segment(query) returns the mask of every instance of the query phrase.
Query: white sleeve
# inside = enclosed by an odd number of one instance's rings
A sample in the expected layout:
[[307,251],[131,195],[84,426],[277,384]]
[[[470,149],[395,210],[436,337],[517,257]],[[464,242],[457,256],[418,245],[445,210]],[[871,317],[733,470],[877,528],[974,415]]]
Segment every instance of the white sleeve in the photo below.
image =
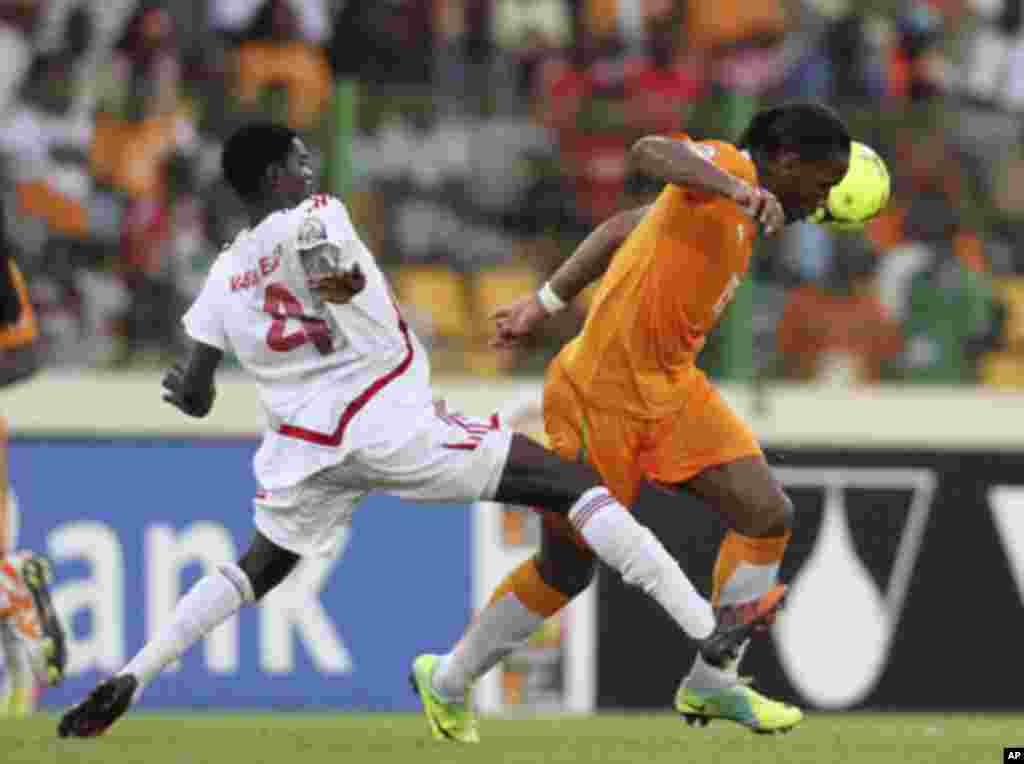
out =
[[324,233],[328,242],[337,249],[335,267],[348,268],[358,257],[364,246],[353,226],[347,211],[342,202],[335,197],[324,195],[319,202],[314,199],[313,215],[324,225]]
[[330,242],[341,248],[345,246],[358,238],[347,211],[342,202],[334,197],[327,197],[327,205],[318,211],[320,219],[324,222],[327,230],[327,237]]
[[223,323],[221,308],[225,301],[224,295],[222,295],[223,285],[215,266],[209,274],[200,293],[182,319],[186,333],[194,340],[217,348],[223,351],[228,350],[229,341]]

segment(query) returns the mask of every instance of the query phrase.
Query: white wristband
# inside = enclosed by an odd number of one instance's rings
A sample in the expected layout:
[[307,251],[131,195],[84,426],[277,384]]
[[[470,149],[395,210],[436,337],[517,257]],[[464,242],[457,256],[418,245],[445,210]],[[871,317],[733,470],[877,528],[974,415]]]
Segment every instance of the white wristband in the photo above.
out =
[[537,298],[547,314],[551,315],[561,311],[567,307],[567,303],[554,292],[549,282],[545,282],[543,286],[537,291]]

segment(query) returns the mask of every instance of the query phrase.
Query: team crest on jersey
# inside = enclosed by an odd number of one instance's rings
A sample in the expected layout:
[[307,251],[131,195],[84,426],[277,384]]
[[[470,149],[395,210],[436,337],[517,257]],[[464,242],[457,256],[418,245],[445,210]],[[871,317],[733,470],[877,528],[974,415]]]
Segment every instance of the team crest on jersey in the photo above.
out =
[[326,228],[323,222],[317,218],[309,217],[304,220],[299,229],[297,242],[300,248],[309,248],[325,242],[327,238]]

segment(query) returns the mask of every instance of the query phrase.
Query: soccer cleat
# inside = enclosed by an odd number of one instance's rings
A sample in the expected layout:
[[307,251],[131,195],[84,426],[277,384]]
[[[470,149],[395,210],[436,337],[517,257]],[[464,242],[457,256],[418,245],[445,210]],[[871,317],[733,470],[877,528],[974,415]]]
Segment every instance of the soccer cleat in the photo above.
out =
[[744,683],[723,690],[701,691],[692,690],[684,686],[678,689],[675,699],[675,707],[690,726],[704,727],[713,719],[724,719],[736,722],[760,734],[787,733],[804,718],[800,709],[762,695]]
[[58,734],[60,738],[73,737],[89,738],[101,735],[119,718],[128,710],[139,684],[133,675],[128,674],[113,677],[99,684],[84,701],[68,710],[61,719],[58,726]]
[[63,680],[67,662],[67,654],[65,633],[55,610],[49,588],[52,578],[52,573],[48,562],[43,558],[30,554],[21,561],[20,570],[21,577],[32,598],[40,636],[40,648],[38,652],[41,658],[41,679],[49,686],[59,685]]
[[441,656],[426,654],[421,654],[414,659],[409,679],[414,689],[418,694],[422,702],[424,712],[430,725],[433,737],[437,740],[447,740],[464,743],[476,743],[480,741],[476,717],[470,709],[470,700],[468,694],[463,702],[447,702],[440,697],[433,688],[432,678]]
[[702,657],[707,663],[720,668],[725,668],[732,662],[738,660],[740,648],[754,632],[765,629],[774,622],[777,611],[785,604],[786,586],[780,583],[756,600],[718,609],[716,626],[712,634],[697,643],[698,649]]

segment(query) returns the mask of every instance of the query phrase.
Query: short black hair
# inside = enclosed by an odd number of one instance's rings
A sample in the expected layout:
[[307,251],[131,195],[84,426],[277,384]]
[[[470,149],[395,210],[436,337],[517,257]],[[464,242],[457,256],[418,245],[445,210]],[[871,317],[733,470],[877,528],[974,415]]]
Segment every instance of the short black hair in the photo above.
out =
[[253,123],[239,129],[228,139],[224,147],[221,163],[223,175],[230,186],[244,199],[251,199],[259,194],[264,176],[271,164],[285,161],[298,134],[288,127],[270,123]]
[[806,161],[825,160],[838,155],[849,155],[851,138],[845,123],[838,114],[826,105],[815,102],[797,102],[763,110],[755,115],[739,141],[739,146],[763,157],[773,156],[782,151],[791,151]]

